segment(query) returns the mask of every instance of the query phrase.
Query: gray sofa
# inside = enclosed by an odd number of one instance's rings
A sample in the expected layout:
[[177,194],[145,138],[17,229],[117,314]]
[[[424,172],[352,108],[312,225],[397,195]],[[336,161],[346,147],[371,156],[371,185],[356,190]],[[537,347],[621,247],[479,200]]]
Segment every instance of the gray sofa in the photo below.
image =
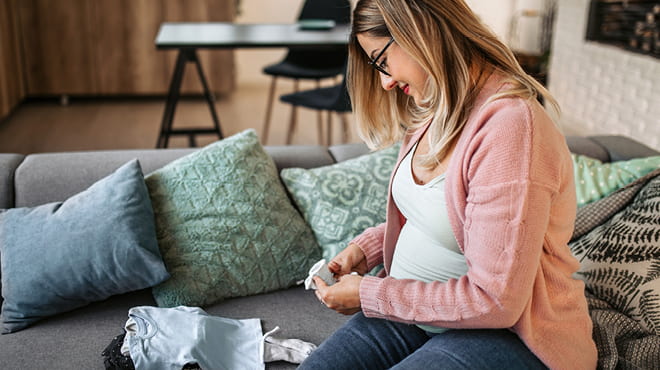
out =
[[[43,320],[22,331],[0,336],[0,369],[100,369],[104,368],[101,352],[115,336],[121,333],[129,308],[141,305],[156,305],[148,288],[119,296]],[[192,152],[195,149],[155,149],[34,154],[30,155],[0,154],[0,209],[34,206],[55,201],[62,201],[86,188],[132,158],[138,158],[145,174],[161,167],[171,161]],[[204,308],[210,314],[233,318],[261,318],[264,332],[278,326],[282,327],[281,336],[298,338],[318,344],[348,318],[323,307],[310,292],[300,286],[271,293],[232,299]],[[329,147],[311,146],[266,147],[266,151],[272,156],[279,168],[296,167],[310,168],[332,164],[366,153],[367,149],[362,144],[349,144]],[[596,136],[592,137],[568,137],[567,141],[573,152],[590,156],[605,162],[656,155],[660,153],[626,137],[618,136]],[[290,363],[268,363],[267,368],[294,368]]]

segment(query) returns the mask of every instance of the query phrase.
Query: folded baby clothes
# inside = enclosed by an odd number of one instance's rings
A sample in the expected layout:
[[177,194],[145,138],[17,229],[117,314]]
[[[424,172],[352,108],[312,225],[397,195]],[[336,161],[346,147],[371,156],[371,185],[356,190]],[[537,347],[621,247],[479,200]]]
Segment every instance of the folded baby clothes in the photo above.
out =
[[172,308],[141,306],[129,309],[129,318],[125,327],[127,332],[125,341],[128,345],[131,357],[137,370],[163,370],[168,369],[177,370],[190,363],[197,363],[202,369],[264,369],[262,342],[263,335],[259,318],[238,320],[208,315],[202,308],[181,306]]
[[202,308],[182,306],[171,308],[163,308],[147,306],[140,306],[129,309],[129,317],[125,325],[126,334],[120,351],[124,354],[129,354],[136,369],[181,369],[192,364],[196,364],[203,369],[264,369],[264,363],[274,361],[286,361],[300,364],[317,346],[298,339],[277,338],[272,335],[279,330],[279,326],[263,335],[259,319],[246,319],[238,320],[208,315]]

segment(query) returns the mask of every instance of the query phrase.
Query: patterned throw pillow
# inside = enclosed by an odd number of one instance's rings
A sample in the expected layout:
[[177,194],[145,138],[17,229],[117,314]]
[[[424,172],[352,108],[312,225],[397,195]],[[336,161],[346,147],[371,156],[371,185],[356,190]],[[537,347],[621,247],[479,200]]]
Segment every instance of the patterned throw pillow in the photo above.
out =
[[158,242],[166,267],[173,277],[152,289],[156,303],[162,307],[173,307],[178,305],[203,306],[226,298],[267,292],[291,286],[307,275],[308,268],[320,258],[320,249],[310,229],[291,203],[280,181],[275,164],[262,148],[254,131],[249,130],[209,145],[200,150],[172,162],[147,176],[146,181],[154,208]]
[[587,287],[595,296],[607,302],[619,311],[636,320],[648,331],[660,336],[660,176],[656,176],[643,187],[627,207],[570,245],[575,256],[580,260],[581,266],[578,274],[585,282]]
[[602,198],[640,177],[656,169],[660,168],[660,156],[655,156],[608,163],[604,163],[592,158],[585,156],[576,154],[572,154],[574,169],[574,175],[578,208]]
[[312,229],[323,251],[323,257],[329,260],[346,247],[347,243],[367,228],[384,222],[385,216],[389,179],[397,157],[399,144],[389,148],[328,166],[310,169],[290,168],[281,171],[281,177],[305,219]]

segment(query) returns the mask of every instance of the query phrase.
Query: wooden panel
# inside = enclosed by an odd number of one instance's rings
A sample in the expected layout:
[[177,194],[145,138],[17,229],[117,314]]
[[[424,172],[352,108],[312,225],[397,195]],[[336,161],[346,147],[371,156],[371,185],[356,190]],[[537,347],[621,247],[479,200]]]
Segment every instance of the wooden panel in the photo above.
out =
[[98,92],[98,80],[94,71],[94,62],[90,34],[93,30],[90,25],[91,15],[91,3],[96,0],[68,0],[64,1],[42,0],[20,0],[19,6],[21,33],[25,55],[25,68],[27,84],[27,93],[31,95],[86,94]]
[[[33,96],[56,95],[164,95],[168,90],[176,52],[156,51],[155,39],[160,24],[165,21],[231,21],[234,16],[234,0],[198,0],[192,1],[168,0],[20,0],[19,12],[25,58],[26,93]],[[229,51],[203,51],[203,63],[209,84],[215,92],[228,92],[233,88],[234,76],[233,53]],[[186,73],[185,91],[197,94],[202,90],[192,65]]]
[[[171,22],[189,21],[194,22],[210,22],[233,21],[235,13],[235,0],[200,0],[193,2],[183,2],[179,0],[164,0],[164,21]],[[199,50],[198,54],[211,90],[218,93],[227,93],[232,91],[235,85],[234,60],[232,51],[226,50]],[[192,64],[189,64],[185,73],[182,88],[183,93],[199,94],[201,90],[201,85],[198,78],[197,73]],[[176,51],[160,51],[167,55],[167,64],[169,72],[173,70],[176,59]]]
[[13,109],[17,105],[22,101],[25,93],[22,78],[22,72],[20,52],[20,47],[18,37],[18,26],[16,20],[16,11],[14,1],[0,1],[0,119],[6,117]]
[[100,89],[103,94],[161,94],[168,90],[169,73],[164,56],[156,50],[154,43],[159,26],[163,18],[162,0],[113,0],[111,1],[95,1],[94,6],[94,13],[97,20],[94,36],[96,65],[100,83]]

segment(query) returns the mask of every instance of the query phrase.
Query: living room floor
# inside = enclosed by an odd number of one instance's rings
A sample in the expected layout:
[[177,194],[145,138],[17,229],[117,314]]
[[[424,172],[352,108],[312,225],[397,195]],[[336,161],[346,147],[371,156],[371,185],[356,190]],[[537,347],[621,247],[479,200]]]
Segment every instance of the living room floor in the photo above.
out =
[[[62,105],[59,98],[26,101],[4,120],[0,122],[0,152],[25,154],[44,152],[87,150],[132,149],[155,148],[164,109],[165,97],[113,98],[74,98],[70,98],[68,105]],[[263,80],[237,81],[234,93],[216,97],[216,108],[225,137],[253,127],[263,139],[263,124],[270,80],[264,76]],[[291,80],[279,79],[270,127],[267,145],[285,145],[292,106],[279,102],[278,96],[293,91]],[[179,101],[174,120],[174,127],[212,127],[211,113],[203,97],[186,97]],[[292,144],[313,145],[319,143],[317,127],[318,112],[303,108],[298,108],[298,126],[294,133]],[[333,144],[341,141],[341,126],[338,116],[333,113]],[[171,136],[169,147],[188,147],[187,136]],[[198,135],[197,146],[203,146],[218,139],[213,135]],[[360,141],[352,127],[352,118],[349,114],[350,135],[349,142]],[[315,88],[315,83],[302,81],[299,89]],[[324,81],[324,87],[333,81]]]

